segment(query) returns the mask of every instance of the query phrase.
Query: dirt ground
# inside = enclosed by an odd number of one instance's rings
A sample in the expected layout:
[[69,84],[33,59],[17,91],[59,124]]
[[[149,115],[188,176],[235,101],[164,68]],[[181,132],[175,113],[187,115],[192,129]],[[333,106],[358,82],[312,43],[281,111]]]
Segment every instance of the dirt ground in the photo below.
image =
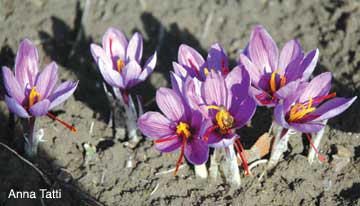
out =
[[[154,149],[151,141],[144,139],[134,152],[126,147],[126,142],[115,138],[109,123],[109,104],[103,90],[101,77],[92,59],[89,48],[91,42],[99,43],[107,27],[112,26],[120,28],[129,36],[135,31],[140,31],[144,37],[145,59],[157,49],[159,58],[156,70],[146,83],[133,89],[135,93],[143,95],[146,111],[158,109],[153,100],[156,88],[169,85],[169,73],[172,69],[171,62],[176,61],[178,46],[182,43],[190,44],[204,54],[212,43],[219,42],[225,47],[231,58],[231,65],[235,65],[239,54],[249,38],[251,28],[258,23],[266,27],[277,43],[281,45],[291,38],[298,38],[306,52],[316,47],[320,49],[320,57],[316,72],[333,71],[333,89],[340,97],[360,96],[360,1],[326,0],[301,1],[295,0],[282,1],[222,0],[181,0],[175,1],[153,0],[109,0],[89,1],[88,13],[83,14],[86,1],[0,0],[0,64],[13,68],[14,58],[19,42],[26,37],[36,42],[43,65],[53,60],[59,64],[61,79],[81,80],[78,89],[68,101],[55,109],[54,114],[77,127],[78,133],[71,133],[56,122],[46,117],[41,118],[39,125],[45,130],[45,142],[40,144],[39,157],[31,161],[42,170],[48,179],[49,184],[32,168],[0,145],[0,206],[25,205],[31,206],[48,205],[233,205],[360,205],[360,101],[355,102],[353,106],[340,116],[329,121],[321,151],[330,161],[324,164],[316,163],[310,166],[307,161],[308,142],[299,135],[292,137],[290,150],[276,168],[258,180],[265,167],[259,166],[253,170],[255,176],[249,177],[242,176],[242,188],[234,188],[220,179],[213,181],[196,179],[193,168],[187,164],[180,169],[177,177],[162,172],[174,168],[179,154],[162,154]],[[0,140],[23,155],[22,121],[9,115],[5,103],[0,100]],[[250,146],[259,135],[267,131],[271,121],[271,111],[260,107],[250,126],[242,129],[240,133],[246,147]],[[10,200],[5,197],[11,188],[22,191],[36,190],[40,188],[61,189],[63,198],[59,199]],[[338,171],[332,166],[333,156],[341,145],[350,151],[350,162]],[[85,160],[84,143],[95,145],[98,151],[92,158]],[[130,158],[133,164],[132,168],[126,167]]]

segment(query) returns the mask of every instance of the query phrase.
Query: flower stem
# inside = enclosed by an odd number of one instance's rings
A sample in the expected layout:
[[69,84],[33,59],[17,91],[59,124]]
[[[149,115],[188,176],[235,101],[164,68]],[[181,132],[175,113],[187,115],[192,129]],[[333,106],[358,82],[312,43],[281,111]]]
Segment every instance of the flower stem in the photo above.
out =
[[268,163],[268,169],[272,169],[280,160],[283,153],[288,150],[288,141],[291,134],[291,130],[289,129],[284,128],[279,125],[275,123],[273,123],[273,131],[275,131],[275,138],[273,143],[272,148],[270,159]]
[[37,153],[37,146],[35,142],[35,126],[36,118],[34,117],[30,117],[28,120],[28,134],[25,140],[26,140],[25,149],[25,153],[30,157],[35,156]]
[[[325,126],[317,133],[315,138],[313,138],[313,146],[318,150],[319,150],[319,146],[322,138],[324,134],[326,125],[327,124],[327,120],[325,120],[322,122]],[[308,156],[308,160],[310,164],[312,164],[316,155],[316,152],[314,148],[312,147],[311,146]]]
[[219,173],[219,170],[218,165],[219,165],[217,161],[217,155],[218,149],[214,148],[214,151],[211,157],[209,171],[209,175],[211,179],[212,180],[216,181]]
[[225,150],[227,157],[226,164],[224,167],[224,174],[227,181],[232,184],[236,187],[240,187],[241,183],[241,181],[239,169],[237,161],[236,153],[235,152],[234,147],[235,146],[231,145],[227,147],[226,146]]
[[199,177],[203,179],[205,179],[208,177],[208,173],[205,162],[204,164],[198,165],[194,165],[195,169],[195,173],[197,177]]

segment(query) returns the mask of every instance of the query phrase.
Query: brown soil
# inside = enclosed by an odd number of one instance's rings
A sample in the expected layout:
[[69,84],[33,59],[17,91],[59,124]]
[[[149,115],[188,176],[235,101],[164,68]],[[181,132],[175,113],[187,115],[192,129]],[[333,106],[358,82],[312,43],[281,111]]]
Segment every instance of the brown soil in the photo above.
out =
[[[160,172],[174,168],[179,154],[162,154],[155,150],[151,141],[144,139],[134,151],[127,148],[125,142],[115,139],[112,130],[108,125],[109,115],[109,104],[104,93],[100,75],[91,57],[89,46],[90,42],[100,42],[105,29],[110,26],[121,28],[128,36],[135,31],[141,31],[145,40],[145,59],[158,47],[159,51],[159,61],[155,72],[146,83],[134,89],[134,92],[144,96],[145,110],[157,110],[153,100],[156,88],[169,85],[169,75],[172,61],[176,61],[178,45],[186,43],[194,47],[204,54],[212,43],[219,42],[226,48],[234,66],[241,50],[249,39],[251,27],[258,23],[263,24],[280,45],[294,37],[298,38],[306,51],[319,47],[321,55],[316,72],[333,71],[333,90],[340,96],[348,97],[360,94],[360,27],[360,3],[356,1],[294,1],[235,1],[225,0],[221,1],[193,0],[172,1],[154,0],[92,1],[86,19],[80,19],[86,2],[34,0],[3,0],[0,4],[0,65],[13,66],[14,54],[20,41],[26,36],[36,42],[44,65],[54,59],[60,66],[61,79],[80,79],[80,85],[74,96],[54,111],[57,116],[72,124],[78,129],[78,133],[71,133],[49,118],[41,118],[40,125],[45,131],[45,142],[41,143],[38,158],[32,160],[52,182],[48,185],[38,173],[10,152],[0,146],[0,205],[144,205],[360,205],[360,123],[359,119],[360,105],[359,100],[345,113],[329,122],[321,150],[331,161],[338,145],[346,147],[351,153],[350,163],[336,173],[330,163],[309,165],[306,156],[309,143],[299,135],[292,137],[290,151],[274,170],[257,180],[265,167],[261,166],[254,169],[254,177],[242,177],[242,188],[233,188],[221,179],[215,182],[195,178],[193,168],[186,163],[175,178],[171,173],[155,175]],[[23,155],[22,127],[19,120],[10,116],[5,103],[0,101],[0,139]],[[253,144],[258,136],[267,131],[271,121],[271,112],[260,107],[250,126],[239,131],[247,148]],[[62,188],[63,197],[59,200],[10,200],[6,198],[11,188],[22,191],[36,190],[40,188]],[[96,144],[97,152],[92,159],[85,161],[84,143]],[[134,162],[132,168],[125,167],[129,158]]]

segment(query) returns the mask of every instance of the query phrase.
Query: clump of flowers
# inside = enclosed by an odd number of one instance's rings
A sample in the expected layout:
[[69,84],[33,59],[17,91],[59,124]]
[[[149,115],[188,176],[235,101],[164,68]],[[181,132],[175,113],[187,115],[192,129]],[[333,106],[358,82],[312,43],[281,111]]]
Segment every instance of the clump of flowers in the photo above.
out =
[[28,133],[25,138],[26,142],[25,149],[26,153],[31,156],[36,154],[38,144],[42,137],[41,133],[37,136],[35,124],[37,117],[44,116],[46,115],[58,121],[75,133],[76,129],[70,125],[59,119],[49,111],[63,102],[73,94],[77,87],[78,82],[66,81],[57,86],[57,81],[58,77],[57,72],[58,68],[55,62],[53,62],[47,65],[42,72],[39,72],[39,58],[37,49],[29,39],[24,39],[20,44],[15,61],[15,76],[8,67],[4,66],[2,68],[3,80],[7,94],[5,96],[5,101],[10,111],[14,113],[20,117],[28,120]]
[[[140,137],[137,132],[137,127],[136,123],[137,119],[137,114],[133,99],[129,93],[129,89],[142,82],[152,73],[155,68],[157,57],[155,52],[146,62],[142,68],[140,65],[143,52],[143,42],[142,37],[139,33],[135,33],[129,41],[122,32],[115,28],[109,28],[105,33],[102,40],[102,46],[91,44],[91,53],[99,68],[101,74],[105,82],[113,87],[113,95],[118,99],[125,110],[127,121],[127,130],[130,140],[135,144],[139,143]],[[139,102],[139,111],[143,111],[141,105]],[[138,97],[138,102],[141,100]]]
[[[175,175],[184,154],[189,162],[195,164],[195,173],[202,178],[208,176],[198,172],[197,167],[204,167],[208,157],[208,147],[213,148],[213,157],[216,150],[224,148],[227,155],[226,163],[230,172],[225,174],[228,181],[236,185],[240,185],[239,169],[237,163],[237,154],[241,161],[246,175],[250,175],[246,154],[240,142],[240,138],[236,131],[250,121],[256,110],[256,105],[274,107],[274,119],[270,130],[275,136],[272,145],[271,157],[268,164],[269,168],[275,166],[280,159],[283,152],[287,150],[288,138],[295,132],[305,133],[312,147],[309,157],[311,163],[315,152],[321,160],[325,159],[318,153],[318,148],[327,119],[331,118],[343,112],[355,101],[356,97],[350,98],[337,98],[335,93],[330,93],[331,79],[331,73],[323,73],[309,81],[312,73],[315,68],[319,54],[318,49],[314,49],[305,56],[298,40],[292,40],[286,43],[279,54],[278,49],[274,41],[268,33],[262,26],[258,25],[252,31],[248,45],[240,56],[239,65],[229,70],[228,59],[224,49],[218,44],[212,45],[205,60],[196,50],[186,45],[181,45],[178,52],[178,62],[173,63],[174,72],[171,72],[172,89],[159,88],[157,95],[157,102],[160,109],[166,116],[153,112],[148,112],[139,118],[138,125],[144,135],[154,140],[156,148],[164,152],[172,152],[181,148],[180,158],[176,165]],[[311,133],[317,133],[317,138],[313,143]],[[211,167],[217,159],[211,158]],[[197,157],[199,161],[195,161],[193,154]],[[189,153],[188,145],[192,145]],[[194,138],[199,144],[194,144]]]

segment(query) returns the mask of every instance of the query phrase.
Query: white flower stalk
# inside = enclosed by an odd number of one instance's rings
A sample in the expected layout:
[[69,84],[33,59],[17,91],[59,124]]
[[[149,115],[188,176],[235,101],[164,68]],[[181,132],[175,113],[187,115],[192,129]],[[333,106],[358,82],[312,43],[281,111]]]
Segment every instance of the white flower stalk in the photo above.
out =
[[288,149],[288,144],[289,138],[293,132],[292,131],[291,129],[286,129],[275,123],[273,123],[273,130],[275,133],[275,138],[273,143],[272,148],[270,159],[268,163],[268,168],[270,169],[274,167],[280,160],[284,152],[286,152]]
[[219,174],[219,170],[218,165],[219,165],[217,161],[217,155],[218,149],[214,148],[214,151],[212,155],[211,156],[209,171],[209,175],[211,179],[211,180],[216,181]]
[[44,130],[41,128],[37,130],[36,131],[36,127],[37,125],[34,117],[31,117],[29,120],[29,134],[25,133],[24,135],[25,143],[25,154],[29,157],[33,157],[37,155],[38,147],[40,142],[44,142],[43,138],[44,136]]
[[194,165],[195,171],[196,176],[202,178],[202,179],[206,179],[208,177],[208,173],[205,162],[204,164],[198,165]]
[[[320,151],[319,149],[320,143],[324,134],[326,125],[328,120],[325,120],[322,122],[325,126],[317,133],[315,138],[313,138],[313,144],[315,148],[319,151]],[[314,148],[312,147],[310,147],[310,150],[308,156],[308,160],[311,165],[314,161],[315,157],[317,154]]]
[[231,145],[225,148],[226,155],[227,157],[225,163],[224,161],[223,169],[225,177],[227,181],[228,182],[236,187],[240,187],[241,183],[241,179],[238,165],[237,158],[233,145]]

